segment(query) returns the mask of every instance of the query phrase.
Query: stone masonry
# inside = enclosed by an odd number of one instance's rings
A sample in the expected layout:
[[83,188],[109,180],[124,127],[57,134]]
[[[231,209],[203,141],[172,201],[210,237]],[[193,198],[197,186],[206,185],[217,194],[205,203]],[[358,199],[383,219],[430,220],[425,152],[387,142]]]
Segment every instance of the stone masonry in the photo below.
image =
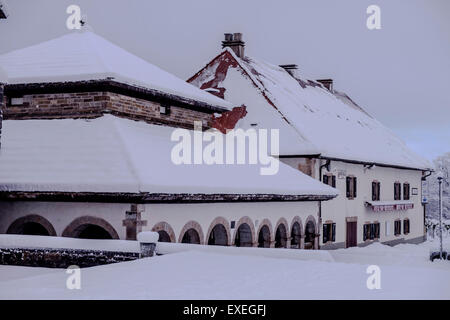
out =
[[50,119],[73,118],[92,118],[99,117],[106,113],[108,113],[135,120],[142,120],[154,124],[160,124],[191,129],[193,126],[194,121],[202,121],[203,127],[209,128],[211,124],[211,114],[172,105],[162,105],[168,112],[163,114],[160,109],[161,103],[110,92],[82,92],[78,93],[61,93],[23,95],[23,104],[17,105],[11,105],[10,99],[6,99],[6,106],[4,109],[4,119]]

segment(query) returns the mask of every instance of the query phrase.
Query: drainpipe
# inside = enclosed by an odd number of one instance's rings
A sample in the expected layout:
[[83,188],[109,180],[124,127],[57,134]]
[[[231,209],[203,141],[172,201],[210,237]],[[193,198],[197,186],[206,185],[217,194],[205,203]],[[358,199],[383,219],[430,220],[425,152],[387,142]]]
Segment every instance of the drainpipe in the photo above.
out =
[[[317,240],[318,242],[318,247],[320,250],[320,232],[322,224],[322,201],[319,201],[318,223],[319,231],[319,239]],[[319,170],[319,179],[321,183],[322,181],[322,169],[325,167],[329,172],[330,170],[330,166],[331,160],[327,159],[325,164],[320,165]]]

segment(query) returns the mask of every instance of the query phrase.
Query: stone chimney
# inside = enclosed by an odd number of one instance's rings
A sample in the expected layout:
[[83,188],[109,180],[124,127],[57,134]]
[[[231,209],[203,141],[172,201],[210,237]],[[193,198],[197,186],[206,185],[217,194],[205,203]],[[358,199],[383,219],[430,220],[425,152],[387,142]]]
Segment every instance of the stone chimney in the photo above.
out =
[[244,58],[244,53],[245,43],[242,39],[242,33],[236,33],[232,34],[228,33],[225,33],[225,39],[222,43],[222,48],[228,47],[232,49],[235,54],[240,58]]
[[333,92],[333,80],[331,79],[317,79],[319,80],[315,80],[320,83],[327,89],[331,92]]
[[298,65],[294,64],[287,64],[283,65],[279,65],[279,67],[280,67],[287,71],[291,76],[295,77],[298,69]]

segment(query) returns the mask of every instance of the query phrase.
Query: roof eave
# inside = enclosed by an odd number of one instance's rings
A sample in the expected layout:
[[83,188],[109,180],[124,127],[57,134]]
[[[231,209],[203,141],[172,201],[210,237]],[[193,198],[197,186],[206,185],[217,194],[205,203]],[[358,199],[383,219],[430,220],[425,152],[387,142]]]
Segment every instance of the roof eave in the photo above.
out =
[[63,82],[29,83],[6,84],[5,88],[5,96],[11,96],[24,95],[29,94],[81,92],[105,91],[117,93],[153,101],[172,102],[176,102],[178,106],[198,111],[213,113],[220,113],[228,111],[227,108],[188,98],[179,96],[174,94],[166,93],[158,90],[141,87],[136,86],[108,79],[100,80],[73,81]]
[[115,192],[111,193],[91,192],[43,192],[35,191],[31,192],[25,191],[0,191],[0,200],[5,201],[42,201],[65,202],[90,202],[113,203],[188,203],[211,202],[263,202],[306,201],[324,201],[334,199],[337,195],[333,194],[319,195],[310,194],[298,195],[264,194],[194,194],[180,193],[176,194],[168,193],[127,193]]

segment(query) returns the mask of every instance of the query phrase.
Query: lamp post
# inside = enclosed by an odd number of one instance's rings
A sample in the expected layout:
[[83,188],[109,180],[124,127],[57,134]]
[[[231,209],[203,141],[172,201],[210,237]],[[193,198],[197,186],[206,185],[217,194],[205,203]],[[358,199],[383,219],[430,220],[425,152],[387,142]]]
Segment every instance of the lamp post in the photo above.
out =
[[442,172],[439,172],[437,176],[438,181],[439,185],[439,224],[440,230],[439,234],[440,238],[440,258],[442,261],[443,257],[443,241],[442,237],[443,233],[442,220],[442,186],[443,176]]

